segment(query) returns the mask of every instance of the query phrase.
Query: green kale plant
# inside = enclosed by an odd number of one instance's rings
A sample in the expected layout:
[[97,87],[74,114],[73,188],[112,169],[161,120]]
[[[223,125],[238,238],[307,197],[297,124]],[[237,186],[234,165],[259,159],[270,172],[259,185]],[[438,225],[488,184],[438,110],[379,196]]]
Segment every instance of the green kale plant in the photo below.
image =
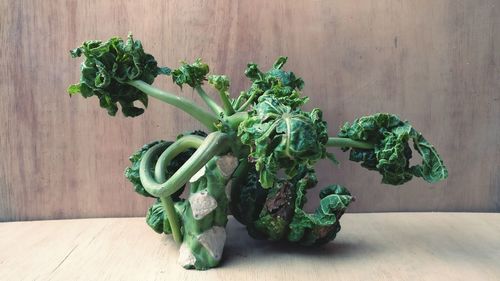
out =
[[[282,70],[288,58],[280,56],[269,71],[261,71],[257,64],[249,63],[244,73],[251,81],[251,86],[233,99],[230,94],[230,81],[226,75],[210,75],[209,66],[199,58],[192,63],[182,62],[179,68],[159,67],[154,57],[144,51],[141,43],[130,36],[125,40],[115,37],[107,41],[88,41],[70,52],[73,57],[83,57],[80,81],[67,89],[70,95],[80,94],[85,98],[96,96],[108,114],[114,116],[120,107],[125,116],[134,117],[143,113],[148,104],[148,98],[152,97],[179,108],[200,122],[208,133],[198,131],[182,134],[174,141],[158,140],[144,146],[130,157],[131,165],[124,172],[138,194],[157,199],[147,212],[146,222],[155,232],[169,234],[180,244],[179,263],[184,267],[202,270],[218,266],[226,239],[225,228],[229,212],[246,227],[251,237],[309,245],[323,244],[333,240],[340,229],[339,220],[353,199],[348,190],[340,185],[331,185],[321,189],[319,206],[314,213],[308,213],[303,210],[307,191],[318,184],[314,167],[319,160],[326,158],[338,163],[328,148],[337,147],[349,152],[350,160],[360,162],[362,167],[380,172],[383,184],[400,185],[417,176],[432,184],[448,177],[448,172],[436,150],[424,137],[407,122],[392,114],[382,113],[362,117],[342,126],[337,136],[329,136],[320,109],[302,110],[309,98],[300,95],[305,82],[293,73]],[[171,76],[174,83],[181,87],[187,86],[194,89],[208,106],[208,112],[191,101],[151,86],[159,75]],[[218,92],[220,105],[203,90],[206,83]],[[414,151],[421,155],[422,164],[411,166],[410,160]],[[189,181],[189,193],[186,199],[180,196]]]

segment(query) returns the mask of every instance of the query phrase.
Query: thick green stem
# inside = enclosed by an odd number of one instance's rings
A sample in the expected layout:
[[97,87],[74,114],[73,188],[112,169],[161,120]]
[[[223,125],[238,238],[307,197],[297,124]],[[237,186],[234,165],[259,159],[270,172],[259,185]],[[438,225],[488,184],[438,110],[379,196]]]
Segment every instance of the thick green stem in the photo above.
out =
[[227,116],[229,116],[235,113],[235,111],[229,99],[229,94],[227,91],[221,92],[223,91],[219,92],[221,100],[222,101],[224,110]]
[[199,95],[213,112],[218,116],[221,116],[221,112],[222,114],[224,111],[213,99],[209,97],[206,93],[201,87],[202,86],[196,86],[195,89]]
[[331,137],[330,137],[327,142],[326,146],[333,147],[347,147],[365,149],[372,149],[375,147],[371,144],[366,142],[358,141],[353,140],[349,138]]
[[[203,141],[202,137],[192,135],[188,135],[178,140],[168,147],[160,156],[156,162],[155,168],[155,172],[154,177],[157,182],[164,182],[167,180],[165,171],[172,160],[179,154],[190,148],[198,148]],[[179,219],[176,213],[175,214],[174,204],[170,195],[168,196],[160,197],[162,203],[166,212],[167,216],[172,232],[173,237],[175,242],[182,243],[182,238],[180,230]]]
[[161,90],[148,84],[143,81],[139,80],[127,82],[129,85],[133,86],[143,92],[149,96],[156,98],[162,101],[172,105],[182,110],[187,113],[193,117],[208,128],[209,130],[214,131],[216,130],[215,123],[218,122],[218,117],[202,109],[194,103],[186,99]]
[[224,121],[230,126],[228,127],[235,129],[236,131],[240,123],[247,119],[248,119],[248,112],[238,112],[234,114],[224,119]]
[[174,241],[178,243],[182,243],[182,237],[180,229],[179,220],[174,208],[174,203],[170,195],[165,197],[160,197],[163,206],[167,216],[168,221],[169,221]]
[[[213,132],[207,136],[195,152],[169,179],[164,182],[159,182],[152,176],[151,172],[153,168],[153,162],[156,158],[163,150],[162,144],[158,144],[149,149],[144,155],[140,165],[140,180],[147,192],[156,197],[163,197],[172,195],[185,184],[213,157],[223,152],[228,149],[230,142],[230,138],[228,135],[221,132]],[[180,139],[181,140],[190,136],[187,136]]]

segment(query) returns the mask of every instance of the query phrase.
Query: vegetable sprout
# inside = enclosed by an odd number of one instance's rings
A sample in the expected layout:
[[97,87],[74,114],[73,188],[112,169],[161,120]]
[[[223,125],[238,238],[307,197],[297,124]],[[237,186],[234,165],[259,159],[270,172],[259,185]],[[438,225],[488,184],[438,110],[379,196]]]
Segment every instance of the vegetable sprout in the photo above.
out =
[[[448,172],[434,147],[406,121],[393,114],[381,113],[365,116],[343,125],[336,136],[329,136],[320,109],[302,110],[309,98],[301,95],[305,82],[293,73],[283,70],[287,57],[279,57],[270,70],[264,72],[255,63],[249,63],[244,73],[251,81],[251,86],[233,99],[230,93],[230,79],[224,75],[210,75],[209,66],[199,58],[192,63],[184,62],[176,69],[160,67],[154,57],[144,51],[141,42],[130,36],[125,40],[115,37],[107,41],[88,41],[70,52],[74,58],[83,56],[80,81],[67,89],[70,95],[79,94],[85,98],[96,96],[104,109],[114,117],[120,108],[124,116],[135,117],[144,113],[150,96],[180,109],[200,122],[204,131],[194,131],[179,135],[175,141],[158,140],[145,145],[130,157],[131,164],[124,173],[139,195],[156,198],[156,202],[148,209],[146,222],[155,232],[169,234],[180,244],[179,262],[184,268],[208,269],[219,265],[226,238],[225,228],[229,211],[240,222],[246,226],[249,234],[255,238],[311,245],[323,244],[333,240],[340,229],[339,220],[353,199],[349,191],[341,185],[331,185],[321,189],[319,206],[314,213],[308,213],[303,210],[307,190],[318,185],[314,166],[318,161],[325,158],[337,163],[329,148],[336,147],[349,153],[349,159],[361,163],[361,167],[380,172],[383,184],[400,185],[418,176],[431,184],[447,178]],[[151,86],[159,75],[168,76],[181,88],[189,87],[195,90],[207,105],[207,111],[191,101]],[[205,92],[204,87],[208,84],[218,92],[220,104]],[[422,163],[411,167],[410,160],[414,151],[421,155]],[[188,183],[189,193],[186,199],[180,196]]]

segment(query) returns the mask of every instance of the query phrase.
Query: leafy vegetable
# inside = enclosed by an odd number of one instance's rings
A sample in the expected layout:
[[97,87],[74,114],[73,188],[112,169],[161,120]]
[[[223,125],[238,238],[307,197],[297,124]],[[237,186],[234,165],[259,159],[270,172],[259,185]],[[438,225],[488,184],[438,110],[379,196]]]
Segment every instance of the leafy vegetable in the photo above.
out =
[[[362,166],[370,170],[378,170],[382,175],[382,182],[387,184],[400,185],[410,180],[414,176],[421,177],[428,182],[433,183],[447,178],[448,172],[437,152],[433,146],[425,140],[421,133],[417,131],[407,122],[401,121],[399,117],[395,115],[384,113],[377,114],[363,117],[355,120],[352,124],[346,123],[341,129],[339,136],[374,144],[374,149],[362,149],[352,148],[350,151],[350,160],[361,162]],[[410,166],[410,160],[412,156],[412,152],[409,144],[409,140],[413,141],[413,147],[422,157],[422,165]],[[342,149],[346,151],[350,149],[346,147]]]
[[336,234],[340,229],[340,225],[338,221],[345,211],[353,198],[347,189],[339,185],[332,185],[325,188],[320,192],[320,205],[313,214],[305,213],[302,209],[306,201],[305,193],[306,189],[314,186],[310,180],[314,177],[310,171],[309,174],[298,182],[298,191],[295,206],[295,214],[290,226],[290,232],[287,237],[290,241],[299,242],[306,245],[315,244],[322,244],[328,242],[334,238]]
[[305,112],[282,104],[275,98],[271,96],[262,96],[247,120],[243,121],[239,126],[238,135],[243,143],[251,147],[250,157],[256,162],[256,168],[260,173],[260,182],[264,188],[272,188],[279,169],[284,169],[289,178],[296,175],[298,167],[303,164],[312,165],[319,159],[326,157],[326,150],[325,146],[328,139],[325,123],[322,119],[322,114],[319,109],[315,109],[311,112]]
[[230,82],[227,76],[223,75],[210,75],[208,78],[208,83],[221,92],[226,92],[228,91],[230,86]]
[[[157,233],[172,234],[174,240],[180,244],[179,262],[183,267],[204,270],[218,265],[226,238],[225,229],[228,207],[237,220],[246,225],[249,235],[259,239],[279,240],[306,245],[324,244],[332,240],[340,229],[340,218],[353,199],[348,190],[340,185],[329,185],[320,192],[320,202],[314,213],[303,211],[307,190],[318,185],[314,167],[318,160],[327,158],[337,163],[333,154],[327,151],[327,147],[338,147],[350,152],[350,159],[371,170],[378,170],[382,175],[382,183],[401,184],[416,176],[432,183],[446,178],[448,173],[435,148],[407,122],[392,114],[383,113],[362,117],[344,125],[337,137],[328,137],[327,123],[323,120],[321,110],[304,111],[302,107],[308,100],[308,96],[300,96],[305,82],[293,73],[282,70],[288,58],[280,56],[269,71],[264,72],[254,63],[248,64],[245,74],[251,81],[251,86],[234,99],[230,95],[230,81],[228,76],[209,74],[209,66],[199,59],[190,64],[184,62],[172,72],[167,67],[159,68],[153,56],[144,52],[141,43],[130,36],[126,41],[116,37],[106,41],[88,41],[70,52],[73,57],[85,56],[81,69],[80,82],[67,88],[71,95],[79,93],[85,98],[97,95],[101,105],[111,115],[116,115],[119,103],[125,116],[135,117],[145,111],[133,104],[138,101],[147,106],[149,96],[176,107],[192,116],[210,131],[208,135],[200,131],[181,134],[174,142],[156,141],[142,147],[130,157],[131,164],[124,173],[131,182],[136,192],[144,196],[158,198],[148,210],[145,221]],[[195,103],[184,98],[161,90],[151,85],[159,74],[172,75],[172,81],[180,87],[188,85],[198,93],[211,112],[207,112]],[[221,105],[208,95],[203,88],[205,80],[218,91]],[[410,142],[423,159],[420,165],[410,166],[412,151]],[[190,188],[187,198],[181,198],[181,194],[188,181]]]
[[321,244],[332,240],[340,229],[340,225],[338,221],[345,211],[347,207],[352,200],[352,196],[344,187],[337,185],[332,185],[325,188],[320,192],[320,205],[314,213],[310,214],[305,212],[303,208],[307,200],[305,196],[307,189],[313,188],[317,183],[316,175],[313,170],[305,167],[301,167],[300,172],[296,177],[290,180],[283,180],[277,183],[270,191],[258,217],[251,222],[246,223],[249,230],[249,234],[258,239],[282,240],[286,240],[290,242],[296,242],[304,245]]
[[127,84],[127,82],[135,80],[141,80],[151,85],[157,75],[161,74],[170,75],[170,69],[166,67],[160,68],[153,56],[144,52],[141,42],[133,39],[130,34],[128,38],[125,42],[120,38],[114,37],[105,42],[95,40],[85,42],[79,47],[71,51],[71,57],[79,57],[84,54],[86,58],[81,65],[81,74],[80,83],[69,86],[68,91],[71,95],[79,93],[85,98],[93,96],[98,96],[101,107],[106,109],[109,115],[114,116],[118,109],[117,103],[121,104],[123,115],[133,117],[142,114],[145,110],[135,106],[134,102],[139,101],[146,107],[148,103],[147,95],[143,93],[134,87]]
[[245,162],[245,164],[241,164],[234,173],[239,175],[234,177],[230,189],[230,202],[231,214],[240,222],[245,225],[251,225],[256,220],[257,220],[266,200],[269,189],[264,189],[259,181],[259,175],[255,169],[255,165],[251,165]]
[[246,100],[246,103],[241,106],[240,110],[246,109],[247,104],[255,105],[262,95],[275,97],[281,104],[289,106],[294,109],[303,105],[308,101],[308,97],[300,97],[300,91],[304,86],[304,82],[302,78],[296,77],[293,72],[287,72],[281,69],[287,61],[287,57],[280,57],[277,60],[269,71],[263,73],[256,64],[252,63],[248,64],[244,74],[253,82],[249,90],[241,93],[239,100]]
[[172,233],[170,225],[163,206],[160,200],[157,200],[148,210],[146,217],[146,221],[147,223],[155,232],[160,233],[170,234]]
[[198,86],[202,85],[204,80],[208,80],[205,78],[209,71],[208,65],[202,62],[201,59],[197,59],[193,64],[187,64],[186,62],[182,62],[181,67],[180,67],[172,72],[172,76],[173,82],[182,88],[182,84],[187,84],[194,88]]

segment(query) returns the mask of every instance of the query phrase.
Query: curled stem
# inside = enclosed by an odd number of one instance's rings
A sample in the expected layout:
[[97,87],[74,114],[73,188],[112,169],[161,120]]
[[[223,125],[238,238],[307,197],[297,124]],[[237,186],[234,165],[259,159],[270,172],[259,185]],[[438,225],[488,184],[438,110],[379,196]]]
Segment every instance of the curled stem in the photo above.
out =
[[[198,148],[203,141],[202,137],[192,135],[188,135],[178,140],[169,146],[160,156],[156,162],[155,169],[154,177],[157,182],[164,182],[167,180],[165,171],[172,160],[179,154],[191,148]],[[172,232],[173,237],[176,242],[180,243],[182,242],[182,238],[180,230],[179,219],[176,213],[175,214],[174,204],[170,195],[159,197],[166,212],[167,216]]]
[[[227,134],[220,132],[213,132],[206,137],[193,155],[165,182],[158,183],[151,174],[151,170],[153,170],[153,160],[163,151],[159,144],[152,147],[145,153],[140,164],[140,176],[141,182],[148,193],[156,197],[168,196],[174,193],[180,188],[213,157],[218,154],[219,154],[229,147],[229,137]],[[180,139],[181,140],[190,136],[187,136]]]
[[[173,208],[173,203],[170,196],[178,190],[212,158],[228,149],[230,141],[230,136],[221,132],[213,132],[207,136],[204,140],[200,137],[194,136],[184,136],[166,149],[164,143],[157,144],[149,149],[144,155],[141,161],[139,170],[141,183],[150,194],[161,199],[167,213],[170,222],[178,223],[177,218]],[[168,179],[165,178],[164,172],[169,162],[179,154],[189,148],[197,148],[196,152]],[[180,230],[178,224],[177,227],[176,241],[180,242]],[[174,233],[174,225],[171,223],[172,233]],[[153,164],[155,173],[154,178],[152,174]]]

